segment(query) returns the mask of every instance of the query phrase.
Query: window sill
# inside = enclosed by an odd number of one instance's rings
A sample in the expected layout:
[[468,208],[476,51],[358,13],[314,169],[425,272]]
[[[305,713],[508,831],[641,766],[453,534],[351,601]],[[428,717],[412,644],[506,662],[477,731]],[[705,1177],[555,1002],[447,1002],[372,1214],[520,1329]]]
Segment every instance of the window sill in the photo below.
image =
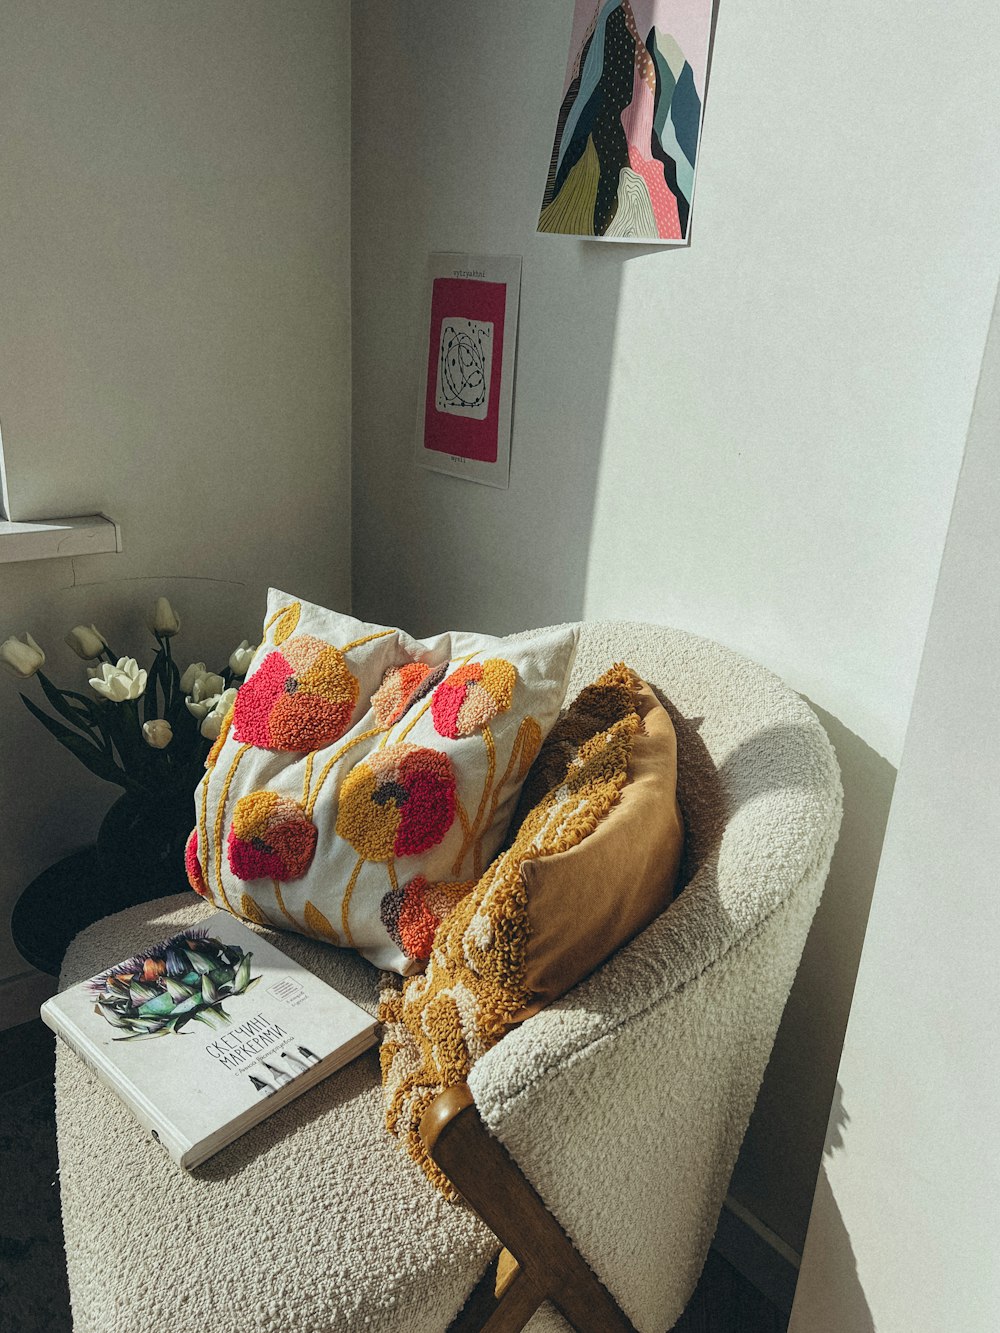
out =
[[121,534],[117,524],[102,514],[43,521],[19,522],[0,520],[0,563],[118,552],[122,551]]

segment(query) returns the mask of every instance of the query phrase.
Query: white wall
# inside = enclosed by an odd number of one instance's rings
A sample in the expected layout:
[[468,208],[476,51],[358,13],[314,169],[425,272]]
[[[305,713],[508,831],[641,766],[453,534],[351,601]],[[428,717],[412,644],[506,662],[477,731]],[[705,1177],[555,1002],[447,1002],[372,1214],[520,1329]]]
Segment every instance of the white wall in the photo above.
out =
[[[168,4],[113,0],[6,0],[0,25],[0,424],[18,518],[105,511],[122,523],[123,555],[0,565],[0,638],[29,629],[50,653],[50,673],[58,682],[78,681],[82,664],[61,643],[71,625],[92,620],[135,654],[155,647],[143,628],[143,613],[155,594],[168,594],[185,621],[174,648],[181,657],[223,661],[239,638],[258,636],[268,581],[341,608],[349,601],[350,371],[349,204],[350,33],[348,0],[173,0]],[[24,970],[5,927],[23,885],[58,856],[92,839],[101,812],[118,791],[87,774],[29,719],[9,678],[0,687],[0,979]]]
[[888,1333],[993,1332],[1000,1324],[1000,1268],[995,1261],[1000,1209],[1000,1159],[996,1144],[1000,1067],[997,868],[1000,857],[1000,711],[997,704],[1000,681],[1000,536],[996,525],[1000,503],[1000,307],[995,314],[909,725],[838,1078],[838,1089],[815,1199],[791,1325],[793,1333],[825,1333],[832,1328]]
[[[669,252],[534,235],[565,63],[573,3],[385,3],[354,8],[354,592],[358,614],[427,631],[455,624],[498,631],[568,619],[625,616],[679,624],[727,642],[773,667],[817,706],[838,747],[847,793],[844,835],[733,1187],[740,1200],[795,1248],[801,1247],[872,887],[1000,265],[996,11],[983,0],[962,0],[946,13],[897,0],[882,4],[720,5],[690,249]],[[424,317],[421,300],[427,253],[447,249],[523,254],[524,269],[510,492],[479,487],[415,468],[411,454]]]

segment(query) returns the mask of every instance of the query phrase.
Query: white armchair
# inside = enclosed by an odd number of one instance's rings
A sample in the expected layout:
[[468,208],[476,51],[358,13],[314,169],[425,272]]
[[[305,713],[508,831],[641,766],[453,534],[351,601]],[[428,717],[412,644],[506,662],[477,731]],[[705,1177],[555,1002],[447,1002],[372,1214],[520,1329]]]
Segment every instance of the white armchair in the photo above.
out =
[[[424,1131],[437,1161],[492,1225],[466,1206],[448,1204],[385,1134],[376,1054],[370,1051],[190,1174],[181,1173],[71,1054],[60,1050],[57,1071],[57,1119],[69,1278],[77,1333],[116,1333],[123,1327],[287,1333],[433,1333],[469,1328],[553,1330],[627,1328],[662,1333],[678,1319],[697,1282],[832,854],[840,819],[841,785],[831,746],[810,708],[770,672],[707,640],[656,625],[583,624],[571,694],[622,659],[656,688],[671,709],[679,741],[679,796],[687,828],[683,891],[667,911],[577,988],[509,1034],[474,1066],[467,1084],[429,1111]],[[211,910],[185,894],[109,917],[78,936],[65,961],[63,984],[75,981]],[[354,955],[287,934],[281,946],[371,1011],[377,1007],[377,974]],[[505,1303],[497,1306],[491,1264],[503,1244]],[[532,1216],[536,1191],[559,1225]]]

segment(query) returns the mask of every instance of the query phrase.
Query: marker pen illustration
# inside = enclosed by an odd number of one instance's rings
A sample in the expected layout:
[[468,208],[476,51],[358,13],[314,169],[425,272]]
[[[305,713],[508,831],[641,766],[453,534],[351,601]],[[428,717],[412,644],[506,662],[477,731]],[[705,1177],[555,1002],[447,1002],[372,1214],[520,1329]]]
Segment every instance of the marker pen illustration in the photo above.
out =
[[297,1049],[310,1065],[319,1063],[319,1057],[312,1052],[309,1048],[299,1045]]
[[267,1096],[272,1094],[277,1090],[275,1086],[268,1081],[263,1080],[250,1073],[249,1078],[256,1091],[259,1095]]
[[288,1050],[281,1051],[281,1057],[292,1071],[296,1075],[303,1072],[306,1072],[309,1066],[296,1054]]
[[260,1062],[273,1078],[279,1088],[291,1082],[293,1077],[286,1072],[277,1068],[265,1060]]

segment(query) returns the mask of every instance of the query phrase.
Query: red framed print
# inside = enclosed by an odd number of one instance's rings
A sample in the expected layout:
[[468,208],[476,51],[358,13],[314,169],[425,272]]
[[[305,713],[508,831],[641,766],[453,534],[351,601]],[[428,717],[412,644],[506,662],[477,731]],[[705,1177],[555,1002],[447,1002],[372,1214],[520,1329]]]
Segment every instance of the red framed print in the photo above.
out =
[[510,441],[521,264],[520,257],[487,257],[458,254],[431,255],[428,284],[429,317],[426,367],[422,376],[417,428],[417,460],[427,468],[505,489],[509,484]]

